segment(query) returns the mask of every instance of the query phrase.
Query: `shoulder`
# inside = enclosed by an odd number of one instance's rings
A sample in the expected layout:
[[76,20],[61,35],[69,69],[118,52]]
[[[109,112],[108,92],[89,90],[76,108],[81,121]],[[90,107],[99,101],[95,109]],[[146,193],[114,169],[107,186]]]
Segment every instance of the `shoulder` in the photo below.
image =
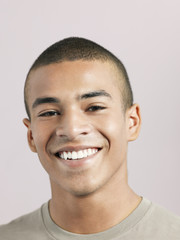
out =
[[33,239],[37,239],[37,236],[42,233],[45,232],[43,221],[42,219],[41,208],[38,209],[28,214],[22,216],[16,219],[15,219],[7,224],[1,225],[0,228],[0,239],[7,240],[19,240],[24,239],[28,240]]
[[151,207],[149,209],[147,213],[142,220],[141,224],[142,224],[144,230],[147,229],[145,230],[151,234],[158,235],[164,237],[164,239],[172,239],[172,240],[176,239],[180,239],[180,217],[178,216],[177,216],[168,210],[163,207],[158,205],[158,204],[151,203]]
[[154,220],[155,217],[156,221],[162,220],[160,222],[165,224],[176,225],[180,227],[180,217],[176,215],[170,211],[159,205],[154,203],[152,203],[151,209],[150,214],[151,212],[151,216]]

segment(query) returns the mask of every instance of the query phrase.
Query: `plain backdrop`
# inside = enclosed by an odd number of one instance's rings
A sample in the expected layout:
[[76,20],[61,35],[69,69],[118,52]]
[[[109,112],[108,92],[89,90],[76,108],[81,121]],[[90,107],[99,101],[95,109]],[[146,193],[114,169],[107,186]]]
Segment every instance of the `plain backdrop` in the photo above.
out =
[[93,40],[107,48],[123,61],[127,69],[134,92],[135,102],[140,103],[143,123],[140,136],[136,141],[129,144],[128,165],[129,182],[132,188],[139,194],[161,205],[180,216],[180,143],[179,139],[180,129],[180,14],[180,0],[174,0],[62,0],[0,0],[0,104],[0,224],[5,223],[16,217],[34,210],[50,199],[51,194],[48,176],[40,164],[37,156],[29,150],[26,138],[26,130],[21,120],[26,116],[23,101],[23,88],[26,75],[32,63],[43,50],[58,40],[71,36],[79,36]]

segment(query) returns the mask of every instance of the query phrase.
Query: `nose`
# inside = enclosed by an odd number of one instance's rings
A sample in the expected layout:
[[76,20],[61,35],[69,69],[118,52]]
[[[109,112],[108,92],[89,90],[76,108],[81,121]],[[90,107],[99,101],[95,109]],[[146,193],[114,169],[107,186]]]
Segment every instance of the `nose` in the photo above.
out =
[[59,137],[67,138],[68,140],[72,140],[80,136],[89,134],[92,130],[92,126],[85,113],[79,110],[80,111],[74,110],[69,110],[64,113],[58,124],[57,128],[56,129],[56,135]]

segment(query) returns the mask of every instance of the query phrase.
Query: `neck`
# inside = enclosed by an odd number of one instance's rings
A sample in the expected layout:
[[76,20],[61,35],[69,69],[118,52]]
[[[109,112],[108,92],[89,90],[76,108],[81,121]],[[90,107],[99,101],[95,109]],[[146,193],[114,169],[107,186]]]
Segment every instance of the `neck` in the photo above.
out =
[[49,205],[51,217],[56,224],[62,228],[70,232],[82,234],[87,234],[101,232],[106,230],[119,223],[129,215],[140,204],[141,198],[136,194],[132,190],[128,185],[125,177],[112,186],[110,183],[102,189],[94,193],[90,194],[86,196],[76,196],[68,192],[61,189],[61,188],[51,181],[52,194],[52,198]]

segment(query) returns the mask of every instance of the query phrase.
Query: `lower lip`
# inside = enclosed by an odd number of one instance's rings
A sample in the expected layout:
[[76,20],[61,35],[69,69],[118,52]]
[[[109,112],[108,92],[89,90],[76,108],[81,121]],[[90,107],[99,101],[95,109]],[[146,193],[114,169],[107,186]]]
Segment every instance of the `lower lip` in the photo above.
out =
[[61,158],[58,158],[58,160],[59,160],[65,165],[71,168],[74,168],[83,167],[87,165],[87,166],[91,165],[94,161],[95,156],[99,153],[100,149],[99,151],[85,158],[80,159],[76,160],[65,160]]

